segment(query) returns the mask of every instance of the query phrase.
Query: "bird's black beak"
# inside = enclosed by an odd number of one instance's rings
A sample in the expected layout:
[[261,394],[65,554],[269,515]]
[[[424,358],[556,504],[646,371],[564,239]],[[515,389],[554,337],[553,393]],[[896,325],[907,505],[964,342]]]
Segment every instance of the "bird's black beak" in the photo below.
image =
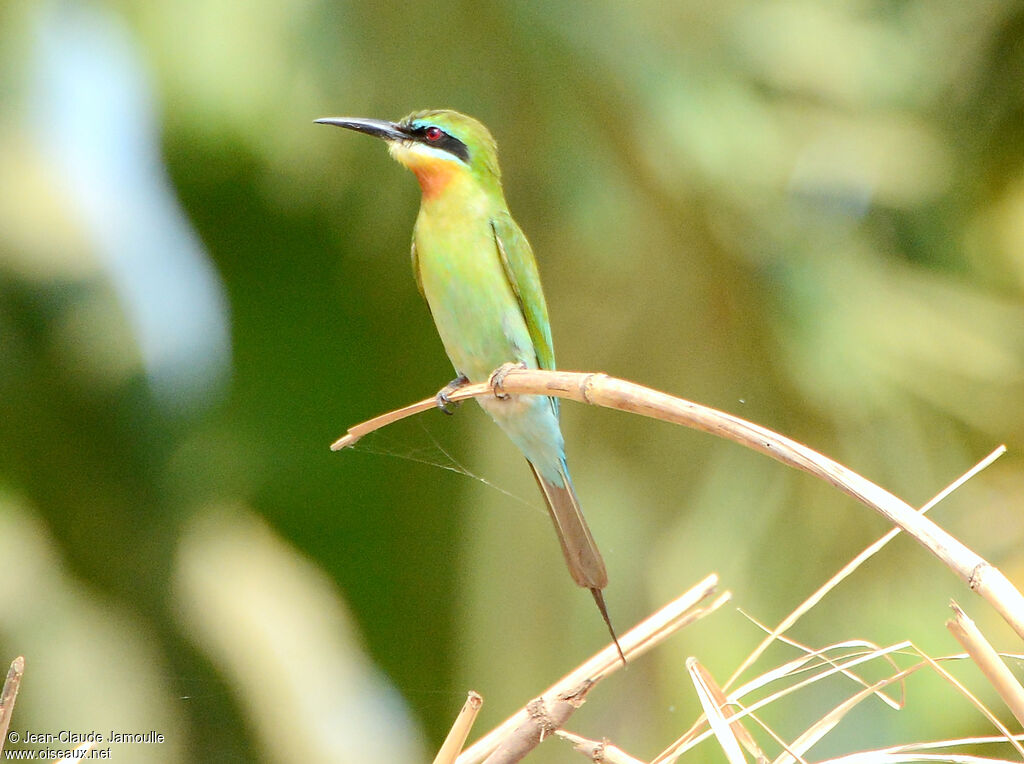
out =
[[380,138],[386,141],[405,140],[411,137],[409,133],[399,124],[383,120],[343,117],[332,117],[313,120],[317,123],[333,125],[363,133]]

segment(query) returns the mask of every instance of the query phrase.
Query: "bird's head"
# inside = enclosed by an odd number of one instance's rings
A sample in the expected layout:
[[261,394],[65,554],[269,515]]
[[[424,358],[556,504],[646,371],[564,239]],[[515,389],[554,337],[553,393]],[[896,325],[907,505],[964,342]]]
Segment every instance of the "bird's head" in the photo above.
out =
[[461,113],[449,110],[428,110],[415,112],[397,122],[372,119],[342,117],[317,119],[316,123],[329,124],[365,133],[385,140],[393,157],[416,174],[426,199],[437,196],[457,177],[471,177],[488,190],[497,190],[500,194],[500,171],[498,166],[496,145],[490,133],[482,123]]

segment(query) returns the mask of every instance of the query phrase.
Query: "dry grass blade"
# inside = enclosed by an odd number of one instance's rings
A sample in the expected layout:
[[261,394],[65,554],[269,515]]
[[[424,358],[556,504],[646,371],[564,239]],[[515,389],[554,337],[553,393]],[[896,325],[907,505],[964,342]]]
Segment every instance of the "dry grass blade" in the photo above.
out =
[[6,741],[14,706],[25,667],[25,660],[23,656],[18,656],[11,662],[0,696],[0,752],[2,752]]
[[[950,748],[956,746],[976,746],[984,744],[1005,743],[1007,738],[1001,736],[977,736],[952,739],[901,744],[871,751],[860,752],[854,755],[870,754],[909,753],[918,753],[931,750]],[[1014,736],[1018,742],[1024,740],[1024,734]],[[837,761],[846,758],[841,757],[830,761]]]
[[881,681],[872,686],[863,689],[841,703],[815,722],[789,746],[789,750],[778,757],[773,764],[793,764],[797,756],[802,756],[826,735],[834,729],[850,711],[863,701],[889,684],[894,679],[890,678]]
[[[632,659],[645,652],[675,631],[712,612],[728,600],[728,594],[723,594],[705,608],[694,607],[714,592],[718,581],[717,576],[711,575],[621,636],[619,641],[627,656]],[[613,644],[608,646],[555,683],[541,694],[540,698],[552,698],[571,691],[585,681],[597,682],[622,666]],[[456,760],[458,764],[475,764],[484,760],[510,735],[514,733],[529,717],[530,709],[525,706],[464,751]]]
[[[793,440],[741,418],[636,384],[602,374],[526,369],[514,369],[503,375],[502,386],[504,393],[554,396],[642,415],[685,426],[731,440],[824,480],[875,511],[910,535],[956,573],[970,588],[988,601],[1024,640],[1024,597],[1004,574],[943,529],[886,490],[833,460]],[[401,418],[432,408],[436,404],[433,397],[352,428],[348,434],[331,445],[336,450],[353,444],[362,436]],[[489,382],[464,386],[450,396],[452,401],[494,394]]]
[[[923,660],[859,691],[813,724],[792,745],[784,746],[785,752],[776,760],[776,764],[790,764],[794,761],[803,762],[802,755],[834,728],[856,705],[877,694],[886,686],[905,681],[908,677],[924,668],[931,668],[950,683],[986,716],[993,725],[1004,734],[998,737],[971,738],[904,745],[845,755],[829,761],[834,762],[872,764],[877,761],[1003,761],[957,753],[943,754],[922,754],[923,750],[984,742],[1009,742],[1024,756],[1020,741],[1024,736],[1013,736],[984,705],[943,669],[939,666],[939,661],[964,658],[960,656],[932,659],[911,643],[905,642],[877,652],[889,654],[897,648],[911,647]],[[655,759],[652,764],[675,761],[678,757],[712,734],[709,729],[688,739],[685,745],[671,749]],[[754,712],[793,691],[793,687],[763,699],[726,719],[730,722],[748,716],[755,719]],[[736,705],[736,691],[729,696],[729,703]],[[851,661],[837,667],[841,671],[850,667]],[[809,681],[817,681],[826,675],[822,674]],[[864,656],[859,656],[856,661],[861,662]]]
[[470,691],[467,698],[442,746],[434,760],[433,764],[453,764],[461,751],[471,728],[483,703],[483,698],[476,692]]
[[932,658],[918,647],[914,646],[915,651],[924,658],[925,662],[982,713],[988,720],[1001,734],[1004,740],[1012,745],[1021,757],[1024,758],[1024,748],[1018,740],[983,702],[974,695],[954,677],[941,666],[938,660]]
[[[734,704],[726,695],[707,670],[696,659],[692,658],[687,661],[687,667],[693,677],[698,677],[704,692],[708,694],[719,710],[724,718],[732,715],[728,710],[729,706]],[[767,761],[767,757],[739,719],[728,720],[730,725],[731,731],[739,743],[753,756],[759,761]]]
[[[757,711],[816,682],[837,674],[848,675],[853,667],[912,647],[912,643],[905,641],[891,646],[856,655],[840,661],[833,660],[828,662],[819,673],[782,689],[747,706],[730,717],[730,721],[752,715]],[[670,764],[712,734],[710,730],[702,730],[703,724],[698,722],[654,759],[651,764]],[[739,707],[741,698],[748,693],[769,683],[758,678],[729,693],[727,697],[730,704]],[[768,672],[772,682],[798,670],[813,656],[804,656],[785,665],[792,670],[785,673],[775,670]],[[897,682],[927,664],[920,664],[912,670],[900,672],[886,679],[887,683]],[[867,695],[874,694],[879,688],[873,685]]]
[[[824,648],[813,649],[787,637],[779,636],[778,641],[802,651],[806,654],[804,658],[798,658],[774,670],[765,673],[737,689],[736,694],[745,694],[754,688],[762,686],[773,680],[796,672],[796,664],[817,660],[835,667],[840,668],[829,655],[833,651],[850,649],[873,652],[879,653],[881,647],[869,641],[856,639],[832,644]],[[894,700],[881,691],[876,691],[876,696],[896,711],[904,706],[904,699]],[[868,683],[852,672],[841,669],[841,673],[866,688]],[[899,667],[889,653],[881,656],[890,664],[894,671],[898,671]],[[761,629],[768,629],[747,614],[742,613]],[[900,693],[905,697],[905,691]]]
[[[791,628],[829,593],[898,535],[901,531],[900,527],[895,527],[864,549],[783,619],[775,629],[770,631],[758,646],[741,664],[724,685],[727,689],[759,658],[773,641]],[[1001,445],[926,503],[918,512],[923,515],[977,474],[986,468],[1006,452],[1006,445]]]
[[699,699],[712,731],[718,741],[730,764],[746,764],[737,734],[737,726],[748,739],[749,735],[738,719],[726,719],[726,703],[720,692],[716,694],[714,684],[707,673],[693,657],[686,660],[687,669],[691,676]]
[[964,754],[925,754],[876,752],[870,751],[852,754],[819,762],[819,764],[900,764],[916,762],[948,762],[952,764],[1020,764],[1017,761]]
[[1024,690],[999,655],[979,630],[976,625],[955,602],[950,602],[955,617],[947,622],[947,627],[993,686],[1020,724],[1024,727]]
[[595,741],[560,729],[556,734],[562,738],[573,744],[574,750],[578,751],[588,757],[593,761],[603,764],[645,764],[644,762],[631,756],[607,741]]
[[[872,696],[883,696],[882,689],[896,683],[902,684],[909,676],[930,665],[927,660],[905,669],[899,670],[894,674],[879,681],[873,685],[865,687],[837,706],[820,719],[815,722],[790,745],[776,760],[774,764],[790,764],[794,761],[805,762],[802,756],[826,735],[833,730],[852,709]],[[751,707],[752,710],[761,706],[763,701]],[[908,642],[894,647],[911,646]],[[887,655],[893,648],[888,648],[884,651]]]

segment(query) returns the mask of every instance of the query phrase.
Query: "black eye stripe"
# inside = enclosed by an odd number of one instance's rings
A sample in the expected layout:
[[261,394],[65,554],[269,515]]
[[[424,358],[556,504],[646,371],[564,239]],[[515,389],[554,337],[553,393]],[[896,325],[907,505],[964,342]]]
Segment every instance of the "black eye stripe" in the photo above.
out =
[[429,140],[426,136],[426,131],[431,127],[437,127],[430,125],[425,125],[413,128],[410,131],[413,138],[427,145],[439,148],[453,155],[468,164],[469,160],[469,154],[468,147],[461,141],[447,133],[441,127],[441,137],[435,140]]

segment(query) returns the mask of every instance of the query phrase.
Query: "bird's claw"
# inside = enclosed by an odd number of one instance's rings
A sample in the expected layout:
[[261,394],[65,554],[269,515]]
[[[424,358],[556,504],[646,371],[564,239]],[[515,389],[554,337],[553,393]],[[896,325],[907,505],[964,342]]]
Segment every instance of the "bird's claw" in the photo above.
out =
[[450,395],[467,384],[469,380],[466,376],[460,374],[437,393],[436,400],[436,405],[441,412],[449,416],[454,414],[456,408],[461,401],[452,401]]
[[499,400],[508,400],[511,396],[503,391],[503,387],[504,379],[510,371],[517,369],[523,369],[527,368],[525,363],[521,362],[516,363],[509,362],[502,365],[492,373],[489,382],[495,397]]

